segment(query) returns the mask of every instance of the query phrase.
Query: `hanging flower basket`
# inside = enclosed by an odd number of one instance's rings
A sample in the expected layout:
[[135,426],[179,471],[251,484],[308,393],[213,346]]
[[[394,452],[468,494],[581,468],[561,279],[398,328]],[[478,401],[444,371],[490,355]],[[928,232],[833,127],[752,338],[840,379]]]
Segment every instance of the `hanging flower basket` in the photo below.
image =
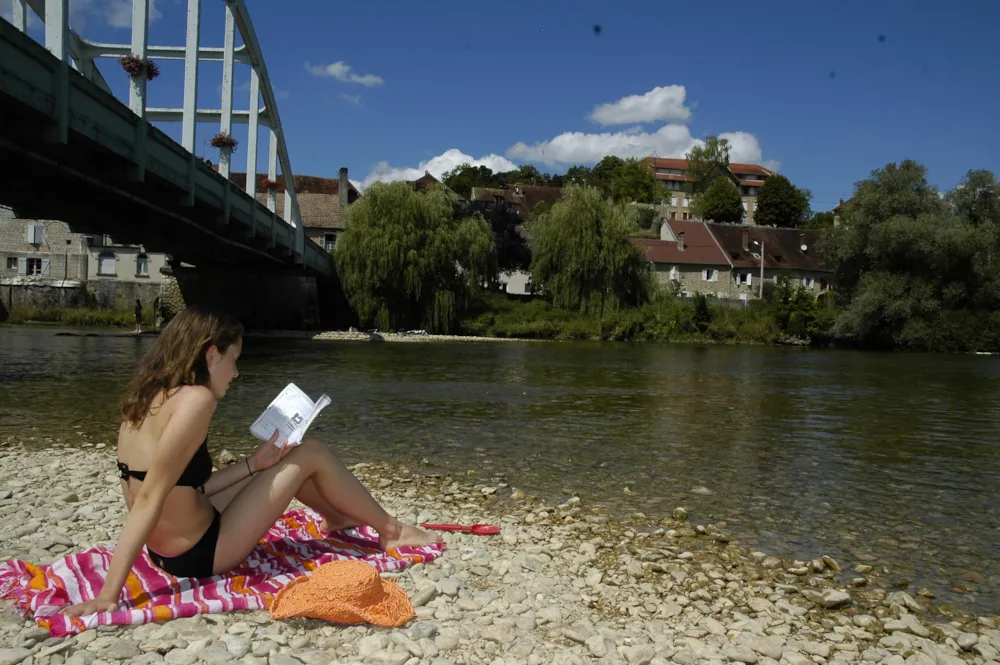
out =
[[262,187],[265,189],[277,189],[277,182],[268,178],[269,177],[264,177],[261,182]]
[[210,141],[210,145],[221,150],[227,150],[234,151],[238,146],[238,141],[230,135],[224,132],[221,132],[213,136]]
[[130,53],[120,57],[119,61],[122,67],[128,74],[131,78],[144,77],[148,80],[155,79],[159,74],[158,66],[151,60],[144,60],[134,53]]

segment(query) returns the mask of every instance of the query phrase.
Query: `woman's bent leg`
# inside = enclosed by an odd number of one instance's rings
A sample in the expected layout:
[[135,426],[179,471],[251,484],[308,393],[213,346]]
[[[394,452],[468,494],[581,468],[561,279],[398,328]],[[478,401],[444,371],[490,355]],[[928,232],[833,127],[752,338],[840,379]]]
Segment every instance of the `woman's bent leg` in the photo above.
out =
[[316,494],[332,509],[360,523],[369,525],[379,532],[382,550],[409,545],[417,546],[438,542],[441,538],[411,525],[405,525],[385,512],[357,479],[324,445],[314,439],[309,439],[275,465],[259,473],[241,489],[222,512],[221,527],[215,554],[215,570],[220,572],[231,569],[243,561],[262,536],[281,515],[295,496],[299,494],[307,480],[311,480]]

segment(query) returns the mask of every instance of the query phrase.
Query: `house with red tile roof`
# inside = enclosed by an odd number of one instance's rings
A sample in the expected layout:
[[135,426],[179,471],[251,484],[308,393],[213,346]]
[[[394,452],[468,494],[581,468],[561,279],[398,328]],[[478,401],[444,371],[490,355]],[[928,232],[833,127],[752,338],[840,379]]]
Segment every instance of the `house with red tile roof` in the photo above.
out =
[[[328,251],[332,251],[339,235],[346,228],[348,207],[358,199],[360,193],[348,179],[348,168],[341,168],[337,179],[300,175],[295,175],[293,181],[306,236],[314,242]],[[268,195],[268,184],[266,174],[257,174],[256,197],[259,202],[266,204]],[[274,184],[276,195],[276,210],[281,214],[284,209],[284,178],[278,175]],[[246,173],[231,173],[230,180],[241,188],[245,187]]]
[[760,292],[760,282],[762,273],[764,282],[773,282],[781,275],[785,275],[794,282],[818,296],[826,292],[831,284],[833,274],[823,261],[818,249],[818,244],[822,231],[813,229],[802,229],[763,227],[750,227],[737,225],[709,223],[707,227],[718,242],[732,266],[732,280],[736,297],[757,297]]
[[[693,199],[685,193],[686,185],[694,180],[690,174],[688,161],[684,159],[649,157],[646,161],[657,182],[661,183],[672,193],[666,201],[666,212],[669,219],[686,220],[695,219],[692,211]],[[753,225],[758,190],[770,176],[775,175],[774,171],[755,164],[731,163],[726,173],[740,192],[744,209],[744,224]]]
[[563,198],[562,189],[557,187],[533,185],[515,183],[505,188],[473,187],[471,191],[470,200],[475,206],[484,206],[487,210],[494,206],[506,205],[515,209],[522,219],[528,219],[539,204],[550,206]]
[[725,298],[731,297],[728,283],[732,265],[704,222],[669,220],[663,222],[660,228],[660,239],[633,238],[632,243],[639,250],[642,257],[651,263],[658,282],[664,285],[675,283],[681,296],[689,297],[699,293]]
[[632,243],[652,266],[658,282],[665,285],[675,283],[681,296],[689,297],[699,293],[719,298],[749,300],[759,297],[763,264],[763,282],[773,282],[782,274],[818,296],[828,291],[833,275],[816,250],[821,231],[670,220],[665,220],[660,229],[660,239],[633,238]]

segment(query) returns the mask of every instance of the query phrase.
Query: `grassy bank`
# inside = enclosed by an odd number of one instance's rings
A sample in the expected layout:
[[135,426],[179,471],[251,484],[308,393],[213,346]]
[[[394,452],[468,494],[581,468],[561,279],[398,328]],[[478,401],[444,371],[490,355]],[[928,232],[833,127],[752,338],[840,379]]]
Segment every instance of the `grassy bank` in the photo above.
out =
[[512,338],[568,340],[746,343],[757,344],[808,343],[809,331],[816,325],[813,317],[808,323],[792,321],[791,331],[787,314],[765,303],[751,302],[748,307],[735,308],[712,304],[711,299],[691,300],[663,298],[638,308],[621,310],[600,316],[570,312],[554,308],[542,299],[524,301],[497,294],[489,294],[476,304],[469,316],[462,322],[463,334]]
[[[13,324],[32,323],[50,323],[68,326],[93,327],[123,327],[134,328],[134,311],[128,310],[85,308],[42,307],[19,307],[12,310],[5,323]],[[154,322],[154,314],[151,306],[143,309],[143,326],[152,326]]]

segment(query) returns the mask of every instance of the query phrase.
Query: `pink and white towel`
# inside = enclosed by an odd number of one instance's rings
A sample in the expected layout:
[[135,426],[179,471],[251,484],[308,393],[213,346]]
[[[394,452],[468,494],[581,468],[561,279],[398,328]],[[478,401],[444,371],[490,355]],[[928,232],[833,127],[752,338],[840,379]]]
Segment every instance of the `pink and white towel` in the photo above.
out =
[[367,526],[323,536],[319,531],[321,516],[309,509],[289,510],[276,522],[243,564],[226,574],[203,579],[173,577],[154,566],[144,548],[135,563],[120,597],[119,610],[73,618],[57,613],[62,606],[93,599],[99,591],[111,561],[112,549],[99,547],[59,559],[49,566],[40,566],[17,560],[0,563],[0,598],[13,600],[17,609],[57,637],[75,634],[100,625],[128,625],[192,616],[196,614],[268,609],[276,593],[292,580],[329,561],[350,559],[366,561],[380,572],[402,570],[413,564],[432,561],[443,553],[443,544],[382,552],[378,547],[378,534]]

